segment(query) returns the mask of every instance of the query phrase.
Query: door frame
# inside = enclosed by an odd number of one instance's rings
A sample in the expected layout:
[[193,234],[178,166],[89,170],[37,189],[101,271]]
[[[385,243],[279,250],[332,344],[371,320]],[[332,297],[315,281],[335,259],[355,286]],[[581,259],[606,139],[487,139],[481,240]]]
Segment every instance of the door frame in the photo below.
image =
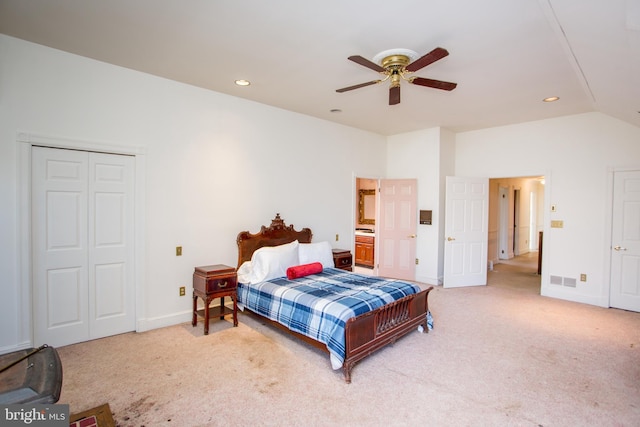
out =
[[25,348],[33,346],[34,333],[32,300],[33,296],[31,230],[32,223],[31,188],[31,163],[32,149],[33,145],[53,148],[100,152],[110,154],[130,155],[134,157],[134,225],[135,229],[134,244],[134,254],[135,318],[136,332],[141,330],[141,319],[147,318],[144,304],[146,276],[145,263],[145,232],[144,219],[146,215],[144,202],[146,185],[146,151],[144,147],[134,146],[126,146],[42,135],[20,131],[17,135],[18,194],[17,215],[18,230],[17,249],[18,264],[16,281],[20,284],[19,307],[20,319],[18,347]]
[[[354,257],[355,257],[355,229],[358,222],[357,216],[359,199],[358,188],[358,179],[374,180],[377,181],[377,186],[375,198],[376,207],[375,214],[375,222],[374,227],[376,230],[379,223],[379,193],[380,179],[384,179],[379,176],[372,177],[367,174],[359,174],[354,171],[352,174],[352,204],[350,230],[349,238],[350,240],[350,250]],[[372,275],[377,275],[378,271],[378,239],[374,239],[374,268],[370,270]],[[355,259],[354,260],[354,268],[355,266]]]
[[520,250],[520,230],[519,230],[521,226],[520,222],[520,218],[521,188],[517,188],[513,187],[513,207],[514,205],[513,214],[513,239],[511,243],[511,248],[512,248],[514,257],[521,255]]

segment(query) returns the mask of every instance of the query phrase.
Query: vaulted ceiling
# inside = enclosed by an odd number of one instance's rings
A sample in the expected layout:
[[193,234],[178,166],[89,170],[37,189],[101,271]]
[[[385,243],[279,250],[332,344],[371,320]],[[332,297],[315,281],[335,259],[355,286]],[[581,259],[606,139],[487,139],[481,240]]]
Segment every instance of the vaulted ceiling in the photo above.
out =
[[[397,0],[393,2],[373,0],[326,0],[322,1],[266,0],[0,0],[0,33],[135,70],[385,135],[439,126],[458,132],[593,111],[599,111],[640,127],[640,0]],[[458,83],[451,92],[401,82],[401,103],[390,106],[388,82],[337,94],[336,89],[378,79],[377,73],[346,58],[357,54],[371,61],[379,52],[400,47],[423,55],[437,47],[448,49],[449,55],[415,72],[415,76]],[[252,82],[244,88],[233,83],[240,78]],[[561,98],[555,102],[542,102],[551,95]]]

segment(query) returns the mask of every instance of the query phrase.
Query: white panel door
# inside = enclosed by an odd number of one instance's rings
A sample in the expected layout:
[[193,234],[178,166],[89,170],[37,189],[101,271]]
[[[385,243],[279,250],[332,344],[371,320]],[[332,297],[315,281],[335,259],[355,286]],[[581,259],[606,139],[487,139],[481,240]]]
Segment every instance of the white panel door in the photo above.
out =
[[454,287],[486,285],[487,267],[488,223],[488,194],[489,182],[487,178],[476,178],[446,177],[446,186],[445,243],[444,272],[443,287]]
[[379,223],[376,228],[376,236],[378,255],[378,275],[388,277],[406,280],[415,280],[415,266],[417,219],[417,179],[386,179],[380,181],[380,196]]
[[640,171],[626,171],[614,173],[614,186],[611,263],[610,307],[640,312]]
[[34,343],[61,346],[123,332],[135,330],[133,271],[133,165],[131,157],[38,147],[32,147],[32,247]]
[[133,192],[133,157],[98,153],[89,153],[89,207],[88,211],[89,285],[89,314],[91,339],[117,334],[135,329],[133,266],[134,253],[133,234],[134,215]]
[[46,343],[57,346],[89,339],[88,304],[87,194],[88,156],[84,152],[33,147],[32,156],[32,217],[34,324],[34,338],[36,346]]

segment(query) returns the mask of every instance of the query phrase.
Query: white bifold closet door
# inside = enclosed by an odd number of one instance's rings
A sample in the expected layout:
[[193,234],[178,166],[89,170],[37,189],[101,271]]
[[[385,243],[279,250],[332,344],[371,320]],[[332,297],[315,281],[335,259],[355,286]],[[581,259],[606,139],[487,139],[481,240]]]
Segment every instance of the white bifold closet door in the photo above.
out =
[[34,345],[48,344],[54,346],[61,346],[135,330],[134,239],[134,158],[129,156],[40,147],[32,147],[32,266]]

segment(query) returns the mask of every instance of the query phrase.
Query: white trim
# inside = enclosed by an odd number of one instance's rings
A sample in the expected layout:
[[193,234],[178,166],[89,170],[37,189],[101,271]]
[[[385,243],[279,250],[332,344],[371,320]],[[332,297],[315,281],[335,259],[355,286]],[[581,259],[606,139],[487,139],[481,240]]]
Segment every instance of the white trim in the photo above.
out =
[[73,139],[65,137],[56,137],[24,132],[18,132],[17,139],[18,142],[27,143],[34,145],[56,148],[60,148],[75,149],[85,151],[101,152],[106,153],[113,154],[134,155],[132,156],[145,155],[146,151],[144,147],[129,146],[125,146],[108,143]]
[[559,285],[552,285],[550,284],[545,287],[545,292],[541,294],[542,296],[559,299],[576,302],[603,307],[608,307],[607,303],[608,299],[603,301],[603,298],[596,295],[590,295],[579,292],[568,290],[564,287]]
[[136,331],[139,331],[139,327],[146,315],[145,305],[146,273],[145,263],[146,249],[145,245],[146,235],[145,222],[146,212],[145,207],[146,193],[146,151],[144,147],[132,146],[124,146],[107,143],[41,135],[25,132],[18,132],[16,140],[18,144],[17,199],[17,218],[19,234],[17,241],[17,278],[20,285],[19,306],[20,327],[18,341],[21,348],[33,346],[33,329],[31,243],[31,153],[33,146],[40,146],[134,156],[135,180],[135,208],[134,269],[135,281]]
[[606,179],[605,207],[604,220],[604,236],[603,241],[605,248],[603,259],[602,293],[601,298],[602,298],[604,307],[610,307],[611,279],[611,247],[612,237],[613,215],[614,189],[614,184],[615,172],[624,170],[623,169],[607,168]]
[[185,323],[189,323],[188,329],[191,329],[191,323],[193,312],[190,308],[189,310],[184,310],[176,313],[150,318],[139,319],[136,323],[136,332],[143,332],[160,328],[178,325]]
[[[548,263],[549,258],[548,241],[550,226],[550,219],[551,205],[557,203],[552,200],[552,185],[553,181],[552,172],[549,168],[544,174],[538,174],[544,176],[545,182],[543,196],[543,215],[542,222],[543,242],[540,281],[540,296],[552,296],[548,294],[553,291],[552,286],[549,282]],[[546,241],[547,250],[544,250],[545,244]],[[538,247],[538,251],[540,251],[541,247]]]

